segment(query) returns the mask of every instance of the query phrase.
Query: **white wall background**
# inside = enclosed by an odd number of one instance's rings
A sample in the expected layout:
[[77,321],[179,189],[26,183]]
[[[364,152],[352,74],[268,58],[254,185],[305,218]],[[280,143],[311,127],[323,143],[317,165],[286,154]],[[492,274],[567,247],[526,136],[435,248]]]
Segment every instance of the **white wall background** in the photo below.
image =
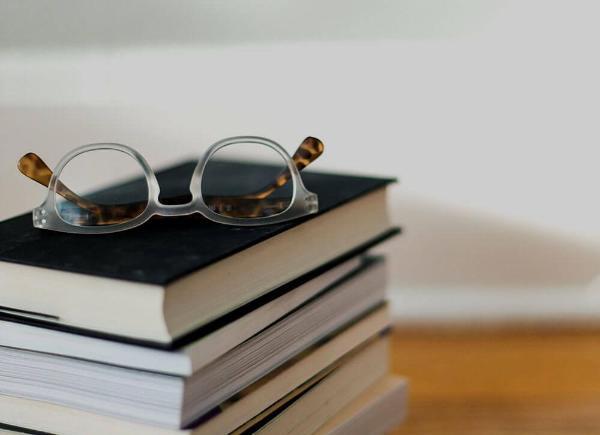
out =
[[324,139],[328,154],[318,164],[320,169],[400,176],[402,183],[390,195],[394,219],[406,228],[405,237],[388,246],[393,254],[393,297],[398,315],[407,319],[568,317],[595,314],[599,307],[595,291],[584,289],[600,269],[600,151],[600,65],[598,53],[600,3],[593,1],[514,1],[438,0],[289,2],[261,1],[65,1],[3,0],[0,9],[0,218],[23,212],[40,202],[44,191],[18,175],[14,165],[20,154],[33,149],[54,165],[66,151],[82,143],[113,141],[134,145],[156,166],[198,153],[222,136],[256,134],[272,137],[291,149],[308,133]]

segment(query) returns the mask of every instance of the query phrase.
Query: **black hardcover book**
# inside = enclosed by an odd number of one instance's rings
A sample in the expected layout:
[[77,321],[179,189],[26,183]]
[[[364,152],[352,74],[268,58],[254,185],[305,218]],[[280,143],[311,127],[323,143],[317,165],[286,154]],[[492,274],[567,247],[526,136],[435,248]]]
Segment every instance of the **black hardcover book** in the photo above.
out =
[[[399,231],[391,226],[386,214],[385,187],[395,180],[311,172],[301,174],[307,188],[319,195],[319,214],[280,224],[256,227],[238,227],[216,224],[198,215],[186,217],[158,219],[133,230],[109,235],[74,235],[33,229],[31,213],[0,223],[0,274],[5,278],[0,297],[0,315],[7,319],[26,319],[48,321],[61,325],[86,329],[158,343],[168,343],[258,297],[327,264],[333,267],[336,261],[357,253]],[[196,162],[188,162],[157,173],[163,199],[189,194],[189,184]],[[222,170],[223,179],[235,179],[235,166]]]

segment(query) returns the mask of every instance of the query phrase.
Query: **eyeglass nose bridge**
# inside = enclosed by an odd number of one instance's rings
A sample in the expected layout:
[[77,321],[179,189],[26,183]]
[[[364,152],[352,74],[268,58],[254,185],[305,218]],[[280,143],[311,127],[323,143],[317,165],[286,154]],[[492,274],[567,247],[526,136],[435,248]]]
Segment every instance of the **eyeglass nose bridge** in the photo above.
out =
[[184,204],[175,204],[173,205],[160,203],[158,200],[156,203],[156,208],[154,212],[156,215],[169,217],[170,216],[179,216],[190,215],[199,211],[194,200],[193,200],[188,203]]

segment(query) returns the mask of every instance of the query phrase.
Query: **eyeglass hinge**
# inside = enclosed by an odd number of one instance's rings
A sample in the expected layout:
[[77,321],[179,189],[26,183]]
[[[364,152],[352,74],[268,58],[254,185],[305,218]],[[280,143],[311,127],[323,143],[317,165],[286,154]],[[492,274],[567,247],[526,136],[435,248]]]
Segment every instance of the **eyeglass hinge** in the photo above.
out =
[[47,222],[47,213],[46,211],[43,207],[39,207],[34,209],[33,214],[33,224],[35,228],[44,228]]
[[314,213],[318,212],[319,207],[318,203],[318,199],[317,195],[313,194],[305,196],[306,210],[309,213]]

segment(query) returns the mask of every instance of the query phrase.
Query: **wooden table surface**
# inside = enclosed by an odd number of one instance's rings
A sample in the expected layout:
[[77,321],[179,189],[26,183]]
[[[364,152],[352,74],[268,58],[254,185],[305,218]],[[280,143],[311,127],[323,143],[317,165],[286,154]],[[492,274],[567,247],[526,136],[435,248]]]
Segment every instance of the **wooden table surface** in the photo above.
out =
[[393,370],[410,380],[410,402],[409,415],[403,426],[392,433],[396,435],[421,434],[501,435],[516,434],[539,435],[579,435],[600,434],[600,328],[559,329],[535,328],[488,329],[484,330],[441,328],[422,330],[410,330],[397,326],[392,336]]

